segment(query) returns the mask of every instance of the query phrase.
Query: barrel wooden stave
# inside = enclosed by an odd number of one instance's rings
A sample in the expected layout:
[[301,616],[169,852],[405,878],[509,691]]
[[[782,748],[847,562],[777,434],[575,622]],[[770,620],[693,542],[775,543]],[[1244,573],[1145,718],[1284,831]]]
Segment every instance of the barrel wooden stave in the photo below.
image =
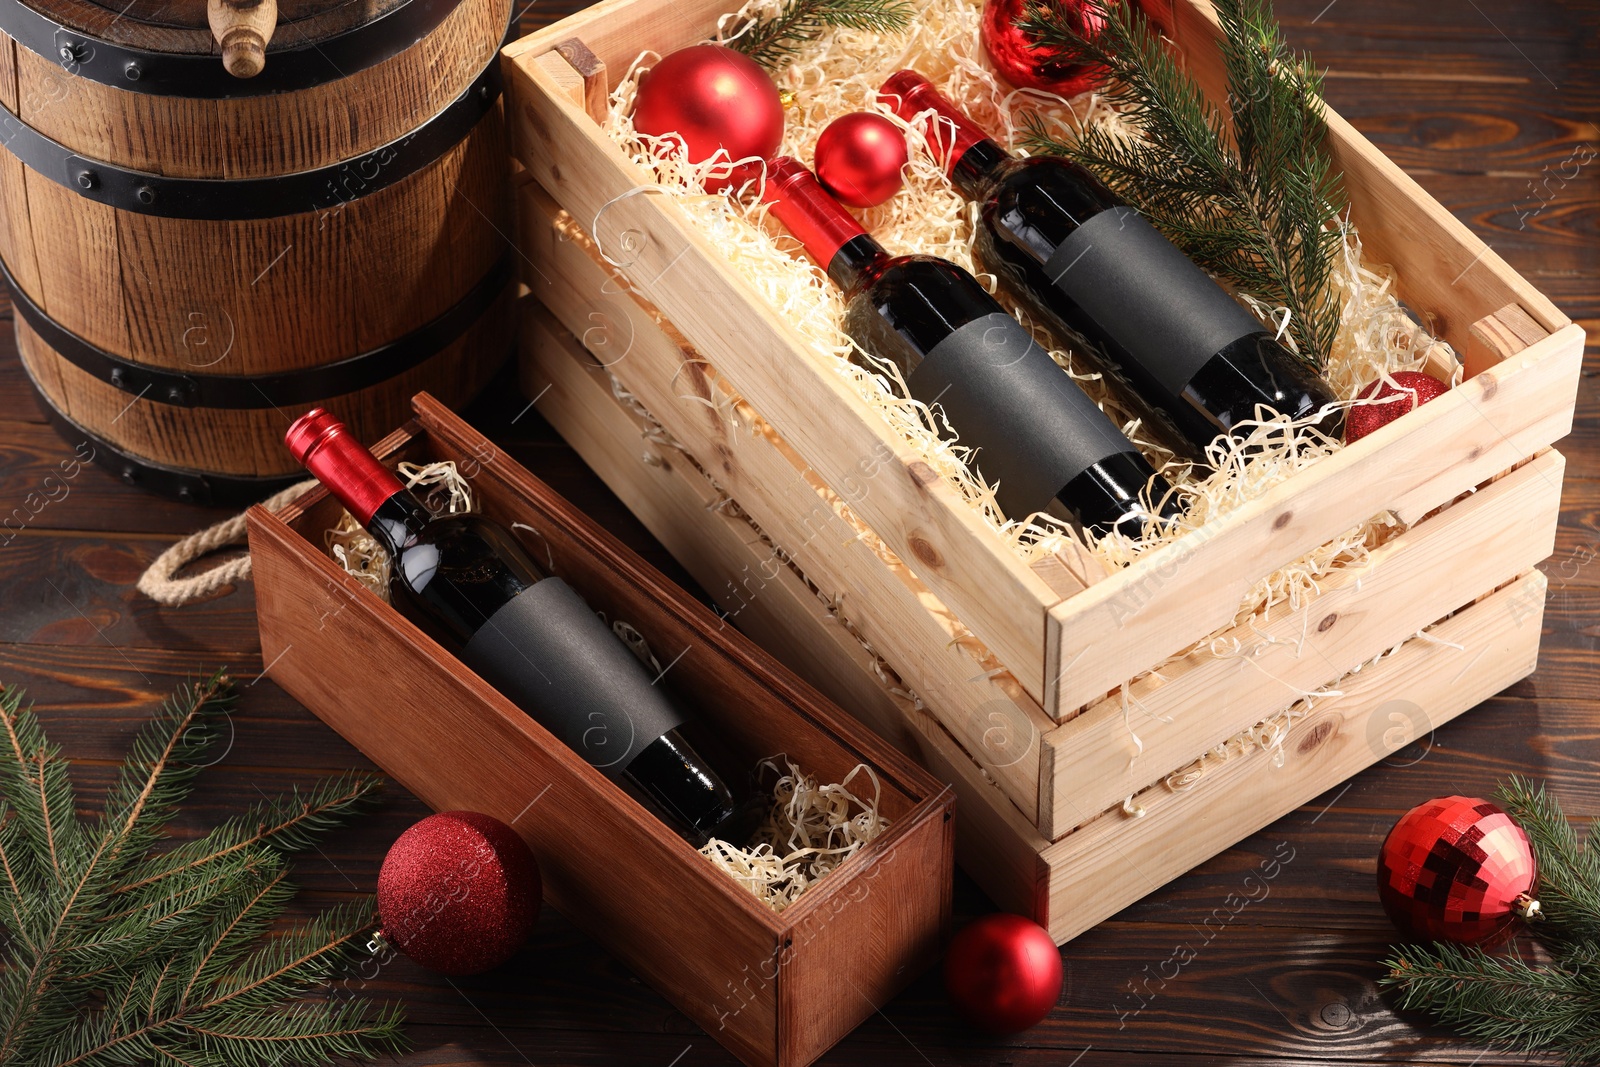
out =
[[249,409],[186,408],[135,397],[84,372],[56,352],[19,318],[17,324],[18,345],[24,365],[47,402],[72,422],[138,460],[182,469],[240,477],[290,476],[300,469],[283,445],[283,434],[292,420],[314,406],[324,406],[346,422],[362,440],[377,440],[410,417],[410,398],[419,391],[429,391],[454,408],[460,406],[487,385],[511,349],[513,283],[456,340],[425,361],[389,379],[352,393],[304,403]]
[[[88,35],[127,46],[159,51],[205,54],[220,54],[209,28],[204,0],[113,0],[103,3],[92,0],[30,0],[30,5],[63,25],[71,26]],[[358,27],[402,4],[405,0],[278,0],[278,24],[281,37],[276,35],[268,50],[269,64],[272,48],[298,47]]]

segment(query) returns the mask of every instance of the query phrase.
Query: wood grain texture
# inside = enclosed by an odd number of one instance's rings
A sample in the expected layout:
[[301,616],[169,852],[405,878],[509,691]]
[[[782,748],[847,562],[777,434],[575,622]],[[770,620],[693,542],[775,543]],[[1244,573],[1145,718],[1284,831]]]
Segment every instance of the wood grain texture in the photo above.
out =
[[[1513,771],[1545,779],[1583,825],[1600,815],[1596,722],[1600,714],[1600,570],[1580,553],[1600,537],[1600,350],[1590,343],[1573,434],[1559,445],[1569,461],[1556,551],[1544,568],[1550,583],[1539,671],[1531,677],[1219,854],[1071,943],[1062,1000],[1043,1026],[1014,1039],[977,1036],[951,1015],[936,972],[926,973],[819,1062],[834,1067],[932,1063],[964,1067],[1085,1067],[1371,1067],[1418,1063],[1511,1067],[1525,1063],[1398,1012],[1374,984],[1391,934],[1371,887],[1377,846],[1390,825],[1413,802],[1455,791],[1483,792]],[[1478,8],[1420,0],[1276,0],[1291,41],[1329,69],[1329,102],[1591,334],[1600,328],[1600,244],[1590,239],[1600,167],[1590,164],[1520,231],[1517,212],[1532,201],[1529,185],[1594,137],[1600,87],[1591,51],[1600,11],[1576,0]],[[29,685],[55,738],[75,761],[85,806],[98,801],[145,702],[161,699],[176,678],[229,661],[246,684],[260,671],[248,585],[187,613],[137,610],[109,630],[148,682],[79,619],[70,641],[49,643],[73,613],[38,576],[60,566],[97,622],[130,612],[135,562],[83,578],[73,528],[101,531],[98,553],[131,551],[146,561],[166,540],[221,516],[152,499],[91,468],[17,540],[42,536],[56,547],[21,566],[5,562],[17,545],[0,549],[0,619],[45,620],[44,597],[56,601],[54,631],[8,625],[0,638],[0,680]],[[493,974],[450,981],[397,959],[369,991],[407,1001],[413,1052],[397,1060],[406,1067],[605,1067],[734,1065],[735,1059],[585,933],[548,908],[527,950]],[[184,837],[321,771],[365,764],[357,753],[266,678],[243,690],[236,741],[174,824]],[[468,417],[658,567],[673,568],[671,558],[502,377]],[[428,808],[392,783],[379,809],[296,860],[295,880],[314,889],[295,914],[372,889],[386,845]],[[0,512],[16,505],[71,449],[53,441],[28,392],[8,337],[0,341]],[[1205,921],[1283,841],[1298,850],[1264,900],[1254,901],[1176,977],[1157,987],[1162,965]],[[582,0],[539,0],[524,16],[527,30],[579,8]],[[956,912],[964,920],[993,907],[966,877],[957,877]],[[127,0],[104,0],[107,22]],[[179,11],[189,0],[147,0]]]

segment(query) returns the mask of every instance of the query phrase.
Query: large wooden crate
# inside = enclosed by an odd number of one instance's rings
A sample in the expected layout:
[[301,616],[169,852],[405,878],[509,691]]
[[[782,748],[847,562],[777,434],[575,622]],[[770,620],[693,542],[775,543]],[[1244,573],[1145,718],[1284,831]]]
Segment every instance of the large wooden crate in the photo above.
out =
[[[681,649],[660,682],[692,706],[733,767],[784,753],[824,781],[840,781],[860,764],[872,768],[890,828],[780,913],[771,911],[596,769],[339,567],[328,555],[323,538],[342,510],[325,489],[315,486],[277,514],[255,506],[248,514],[262,648],[271,678],[435,810],[467,808],[500,818],[525,838],[539,860],[546,899],[647,980],[706,1031],[751,1067],[806,1067],[934,961],[950,925],[951,791],[889,747],[648,565],[426,393],[414,399],[416,418],[372,449],[385,462],[453,460],[471,481],[479,510],[508,527],[513,523],[544,565],[608,618],[630,621],[665,659]],[[857,992],[840,994],[840,976],[847,976]]]
[[[1552,549],[1563,461],[1549,446],[1571,426],[1583,333],[1334,114],[1329,135],[1369,257],[1398,267],[1401,296],[1467,357],[1464,385],[1299,475],[1260,500],[1112,576],[1084,557],[1065,554],[1027,567],[841,384],[806,355],[789,327],[745,285],[667,198],[623,195],[645,181],[590,117],[598,92],[646,46],[664,52],[710,34],[722,3],[612,0],[508,48],[515,151],[529,174],[519,196],[528,285],[562,325],[602,355],[608,370],[695,459],[690,468],[732,496],[785,562],[789,560],[920,699],[914,707],[876,705],[874,723],[962,789],[963,861],[1005,905],[1035,914],[1062,940],[1289,809],[1533,669],[1537,648],[1536,563]],[[1241,595],[1255,580],[1373,515],[1388,511],[1408,526],[1363,568],[1335,576],[1317,598],[1218,641],[1248,654],[1172,656],[1231,620]],[[1279,768],[1267,752],[1228,761],[1181,795],[1159,784],[1209,749],[1432,626],[1429,636],[1364,669],[1296,729]],[[615,414],[596,401],[568,408],[555,389],[581,357],[549,322],[530,334],[531,385],[546,413],[615,486],[638,478],[579,442]],[[1221,82],[1209,7],[1180,0],[1151,8],[1210,91]],[[773,612],[771,563],[751,576],[695,572],[740,620]],[[681,556],[708,553],[715,523],[684,514],[651,526]],[[627,278],[604,262],[578,220],[599,220],[601,242],[627,235]],[[554,47],[576,38],[601,62],[576,71]],[[1084,890],[1117,863],[1135,864],[1110,893]],[[623,497],[644,509],[645,488],[632,486]],[[1417,704],[1397,725],[1394,701]]]

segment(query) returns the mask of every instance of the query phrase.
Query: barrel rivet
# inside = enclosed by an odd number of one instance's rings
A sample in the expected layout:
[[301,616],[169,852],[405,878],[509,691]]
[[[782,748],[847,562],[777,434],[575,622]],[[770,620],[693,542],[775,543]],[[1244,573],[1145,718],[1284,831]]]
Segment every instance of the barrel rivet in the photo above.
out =
[[156,192],[150,185],[141,185],[136,191],[136,195],[139,201],[145,205],[149,205],[154,203],[156,199]]
[[139,80],[142,74],[142,70],[136,61],[130,61],[126,63],[124,70],[125,77],[129,80]]
[[169,403],[176,404],[185,404],[187,399],[185,391],[181,386],[173,385],[168,388],[167,393],[167,399]]
[[110,384],[120,389],[124,387],[126,380],[126,374],[124,368],[120,367],[115,367],[111,369],[109,377]]
[[62,44],[59,50],[59,56],[62,62],[68,64],[74,63],[80,61],[82,57],[82,50],[80,45],[71,42],[67,42]]
[[77,185],[86,190],[93,190],[98,186],[99,182],[97,174],[94,171],[85,169],[79,172],[76,176]]
[[138,481],[139,473],[137,468],[131,464],[125,464],[121,469],[120,474],[122,481],[128,484],[134,484]]
[[192,502],[194,498],[194,493],[191,487],[187,485],[180,485],[177,490],[177,495],[180,500],[186,502]]

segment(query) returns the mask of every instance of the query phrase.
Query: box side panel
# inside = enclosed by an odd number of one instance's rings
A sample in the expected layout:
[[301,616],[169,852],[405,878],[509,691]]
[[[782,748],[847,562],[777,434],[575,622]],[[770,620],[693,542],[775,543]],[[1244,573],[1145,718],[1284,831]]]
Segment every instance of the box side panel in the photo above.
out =
[[[272,678],[430,807],[482,811],[514,826],[539,858],[547,899],[707,1029],[717,1028],[717,1012],[745,959],[772,953],[775,929],[737,885],[723,885],[720,874],[623,794],[355,582],[275,518],[255,509],[250,534],[263,651]],[[717,1036],[750,1064],[773,1063],[776,1004],[768,997],[752,1005]]]
[[1054,776],[1041,810],[1055,820],[1040,826],[1046,837],[1056,838],[1298,698],[1300,694],[1319,688],[1473,599],[1532,569],[1553,550],[1565,460],[1553,449],[1374,550],[1365,565],[1346,567],[1326,577],[1316,598],[1296,611],[1284,604],[1273,618],[1241,626],[1183,659],[1166,664],[1046,735],[1043,742]]
[[[917,695],[934,707],[947,728],[1032,821],[1037,816],[1039,793],[1039,735],[1054,726],[1039,706],[890,550],[854,520],[848,503],[808,479],[804,463],[750,407],[738,401],[715,371],[612,271],[606,271],[568,216],[551,217],[531,194],[522,200],[524,246],[544,266],[548,279],[531,286],[539,298],[694,456],[704,458],[709,476],[751,516],[781,556],[793,559],[805,576],[835,598],[843,615],[907,678],[914,678]],[[730,591],[742,600],[754,596],[764,574],[740,579]]]
[[[524,387],[529,396],[542,394],[539,410],[669,550],[722,605],[734,622],[889,740],[957,789],[956,848],[962,867],[1004,908],[1033,916],[1044,896],[1039,854],[1048,844],[927,711],[888,689],[899,680],[882,675],[872,658],[823,606],[803,580],[777,558],[747,522],[728,511],[723,497],[688,459],[656,439],[612,397],[607,377],[580,344],[539,308],[525,316],[523,335]],[[759,585],[744,585],[751,573],[763,576]]]
[[805,1067],[872,1014],[937,960],[944,942],[937,932],[949,930],[952,884],[950,864],[952,827],[948,807],[929,811],[918,824],[855,876],[851,884],[794,909],[793,926],[785,934],[774,979],[778,988],[779,1043],[783,1064]]
[[1137,818],[1113,810],[1054,844],[1043,856],[1051,869],[1049,926],[1058,943],[1068,940],[1179,875],[1532,672],[1536,664],[1547,580],[1535,570],[1430,630],[1431,639],[1412,639],[1401,650],[1341,682],[1342,695],[1318,701],[1312,713],[1295,725],[1283,743],[1283,766],[1274,766],[1274,752],[1260,748],[1217,764],[1181,793],[1160,784],[1134,798],[1145,814]]
[[1043,692],[1045,611],[1060,596],[1001,544],[997,534],[853,392],[848,382],[818,362],[824,358],[803,346],[792,329],[727,264],[725,257],[694,229],[677,205],[661,197],[628,195],[644,178],[575,103],[564,96],[537,64],[524,58],[513,61],[507,81],[515,101],[510,113],[522,164],[562,206],[594,233],[601,246],[624,256],[631,280],[765,417],[773,421],[788,442],[956,612],[1038,701]]
[[1241,599],[1258,579],[1372,516],[1392,512],[1408,523],[1548,447],[1571,429],[1584,337],[1581,327],[1571,325],[1293,477],[1238,510],[1155,552],[1051,609],[1051,640],[1059,642],[1061,668],[1052,688],[1057,715],[1079,708],[1230,623]]

